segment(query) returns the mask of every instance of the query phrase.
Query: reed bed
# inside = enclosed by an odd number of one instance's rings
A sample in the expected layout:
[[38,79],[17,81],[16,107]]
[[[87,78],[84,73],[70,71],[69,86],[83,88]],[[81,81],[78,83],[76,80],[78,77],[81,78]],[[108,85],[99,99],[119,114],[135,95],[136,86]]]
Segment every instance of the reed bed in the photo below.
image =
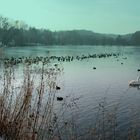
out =
[[[15,67],[12,65],[4,65],[3,67],[3,71],[1,71],[1,78],[0,83],[1,81],[0,100],[0,137],[5,140],[5,139],[12,140],[30,140],[47,139],[51,139],[52,125],[56,124],[55,123],[55,116],[53,110],[53,104],[54,104],[57,82],[56,84],[57,75],[61,72],[60,67],[56,66],[52,69],[49,65],[42,62],[39,69],[33,67],[35,67],[35,66],[27,64],[23,65],[22,69],[19,74],[16,74]],[[18,78],[15,76],[21,77],[20,80],[15,78]]]

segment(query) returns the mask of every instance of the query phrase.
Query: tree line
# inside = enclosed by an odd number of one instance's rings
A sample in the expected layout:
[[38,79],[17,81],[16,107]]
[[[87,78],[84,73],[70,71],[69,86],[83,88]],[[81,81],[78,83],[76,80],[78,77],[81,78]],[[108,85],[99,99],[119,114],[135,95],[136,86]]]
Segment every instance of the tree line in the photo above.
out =
[[2,16],[0,16],[0,45],[13,46],[23,46],[30,45],[28,46],[41,45],[132,45],[139,46],[140,44],[140,31],[135,32],[135,33],[124,35],[117,35],[103,34],[95,33],[91,31],[83,30],[60,31],[54,31],[54,32],[47,29],[38,29],[34,27],[30,27],[22,21],[17,21],[19,20],[13,21],[11,20]]

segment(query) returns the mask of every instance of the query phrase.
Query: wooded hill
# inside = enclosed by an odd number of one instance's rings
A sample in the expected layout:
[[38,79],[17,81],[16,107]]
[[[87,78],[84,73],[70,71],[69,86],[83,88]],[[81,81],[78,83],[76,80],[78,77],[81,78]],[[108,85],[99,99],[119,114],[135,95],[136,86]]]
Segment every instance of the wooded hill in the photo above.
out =
[[56,31],[54,32],[47,29],[38,29],[34,27],[30,27],[26,24],[24,22],[18,21],[13,21],[7,18],[0,16],[0,45],[17,46],[23,46],[27,45],[31,46],[38,45],[119,45],[129,45],[140,46],[140,31],[137,31],[134,33],[124,35],[106,34],[96,33],[92,31],[85,30],[81,30],[61,31]]

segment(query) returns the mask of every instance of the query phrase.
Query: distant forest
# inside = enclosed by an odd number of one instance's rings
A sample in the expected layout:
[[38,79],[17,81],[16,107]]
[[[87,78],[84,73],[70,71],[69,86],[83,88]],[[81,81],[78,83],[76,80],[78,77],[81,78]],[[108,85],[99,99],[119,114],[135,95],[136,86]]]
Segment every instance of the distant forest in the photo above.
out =
[[23,46],[27,45],[31,46],[38,45],[131,45],[140,46],[140,31],[135,32],[135,33],[123,35],[106,34],[96,33],[91,31],[85,30],[81,30],[61,31],[53,31],[55,32],[45,29],[38,29],[33,27],[29,27],[28,25],[21,21],[13,21],[9,19],[2,16],[0,16],[0,46],[4,45],[11,46]]

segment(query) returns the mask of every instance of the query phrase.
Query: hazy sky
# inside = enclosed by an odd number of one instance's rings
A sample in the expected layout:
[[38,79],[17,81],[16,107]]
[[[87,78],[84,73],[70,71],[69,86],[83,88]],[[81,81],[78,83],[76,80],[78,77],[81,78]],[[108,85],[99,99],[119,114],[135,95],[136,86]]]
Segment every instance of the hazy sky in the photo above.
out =
[[25,21],[27,24],[40,28],[45,28],[53,30],[62,30],[81,29],[85,29],[92,30],[96,32],[105,33],[119,33],[123,34],[126,33],[135,32],[136,30],[140,30],[140,0],[0,0],[0,14],[2,15],[16,20],[16,19]]

